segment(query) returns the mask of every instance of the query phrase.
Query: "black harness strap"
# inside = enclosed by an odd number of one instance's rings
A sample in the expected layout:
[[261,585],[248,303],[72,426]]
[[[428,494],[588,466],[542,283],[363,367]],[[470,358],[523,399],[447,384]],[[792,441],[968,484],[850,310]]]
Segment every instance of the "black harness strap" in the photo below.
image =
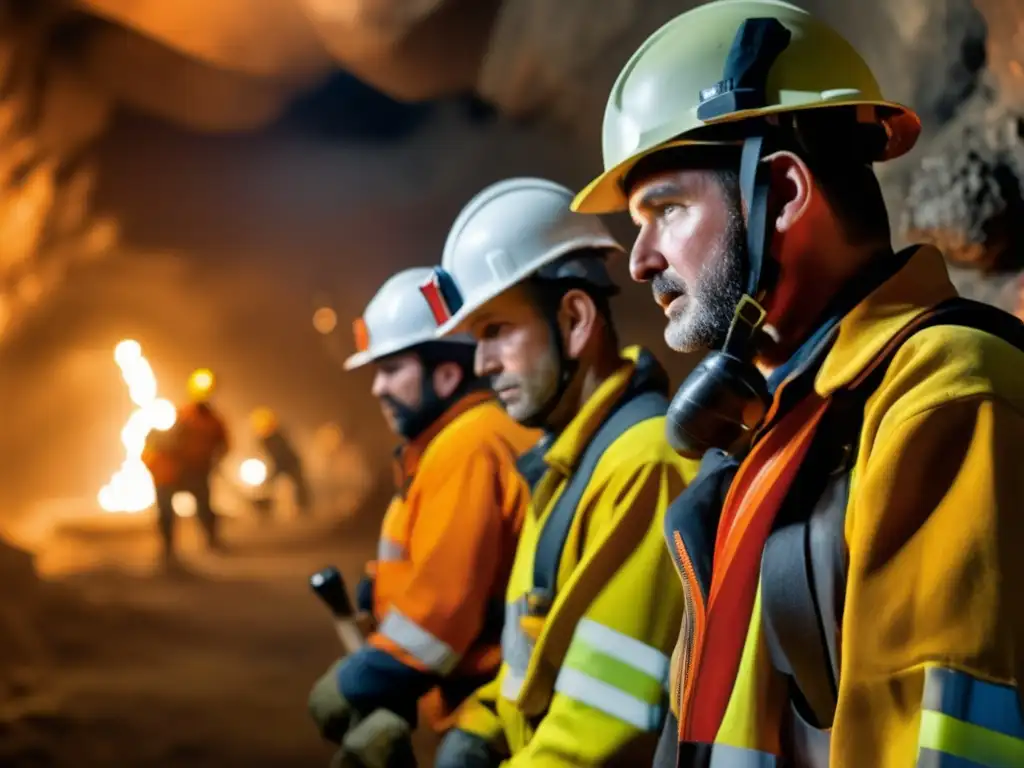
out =
[[867,374],[846,390],[838,392],[810,450],[809,459],[798,478],[763,552],[761,569],[762,613],[765,634],[776,668],[792,679],[796,709],[814,728],[830,728],[834,718],[839,680],[839,637],[846,586],[847,556],[844,525],[849,492],[849,473],[853,466],[867,401],[878,388],[901,345],[918,332],[936,326],[959,326],[972,328],[997,336],[1024,352],[1024,324],[1017,317],[985,304],[957,297],[934,307],[906,326],[870,365]]
[[544,595],[550,600],[554,598],[560,561],[576,511],[597,466],[605,451],[623,434],[632,427],[644,421],[665,415],[669,402],[665,395],[656,391],[646,391],[624,402],[604,421],[586,447],[576,468],[548,516],[538,542],[534,563],[534,594]]

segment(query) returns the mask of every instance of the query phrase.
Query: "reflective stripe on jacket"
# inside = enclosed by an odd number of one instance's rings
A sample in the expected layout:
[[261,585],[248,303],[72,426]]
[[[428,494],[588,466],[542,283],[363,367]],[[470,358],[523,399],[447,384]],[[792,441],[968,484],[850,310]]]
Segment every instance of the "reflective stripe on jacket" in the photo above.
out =
[[543,525],[587,443],[621,395],[646,373],[637,363],[658,365],[649,354],[634,347],[625,351],[624,365],[601,385],[545,455],[549,469],[538,484],[523,531],[507,593],[502,668],[497,678],[478,692],[459,715],[458,726],[507,748],[511,755],[504,768],[526,766],[637,765],[649,764],[666,708],[669,660],[684,602],[661,534],[665,509],[697,468],[672,452],[664,438],[664,417],[645,420],[623,432],[602,455],[574,516],[559,565],[556,597],[543,618],[531,603],[534,580],[534,554]]
[[[1018,697],[1024,663],[1024,616],[1018,591],[1024,582],[1024,476],[1020,460],[1024,436],[1024,356],[1008,342],[972,328],[940,325],[918,332],[903,343],[865,409],[846,509],[845,538],[849,561],[838,642],[841,657],[837,707],[830,734],[796,724],[786,684],[772,664],[761,620],[760,550],[744,543],[769,498],[757,491],[785,481],[787,461],[800,461],[800,440],[817,415],[817,404],[854,380],[895,334],[921,312],[955,295],[939,252],[925,246],[915,251],[905,266],[847,315],[814,380],[814,390],[795,409],[806,408],[796,421],[784,418],[762,438],[767,444],[776,430],[792,430],[776,450],[752,451],[737,474],[720,524],[709,603],[693,634],[693,651],[677,668],[695,667],[680,706],[681,765],[772,766],[783,756],[794,766],[948,767],[1024,765],[1024,726]],[[825,738],[825,757],[808,747],[814,737]],[[729,584],[750,584],[753,600],[735,599],[745,591]],[[727,649],[738,636],[738,655]]]

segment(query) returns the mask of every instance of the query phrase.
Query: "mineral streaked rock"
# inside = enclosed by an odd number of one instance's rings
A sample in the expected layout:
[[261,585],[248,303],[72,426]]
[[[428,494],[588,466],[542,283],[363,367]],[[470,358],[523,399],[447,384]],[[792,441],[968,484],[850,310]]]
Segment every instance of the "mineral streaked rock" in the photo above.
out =
[[[143,0],[74,0],[80,9],[117,24],[216,68],[254,76],[308,83],[329,72],[334,66],[298,0]],[[405,3],[395,2],[388,5],[401,6]]]
[[949,126],[921,158],[917,167],[911,174],[902,223],[903,233],[907,238],[931,242],[940,247],[953,263],[985,270],[1018,266],[1024,241],[1024,204],[1021,199],[1020,179],[1024,170],[1024,144],[1020,136],[1021,117],[1005,109],[994,116],[990,104],[976,102],[974,109]]
[[1024,112],[1024,5],[1018,0],[972,0],[987,22],[986,52],[988,69],[992,74],[1002,102],[1011,108]]
[[91,77],[102,83],[119,102],[198,131],[220,132],[257,129],[272,121],[284,110],[295,93],[291,84],[271,79],[250,77],[235,71],[212,68],[125,28],[102,24],[89,38],[84,46],[83,65]]

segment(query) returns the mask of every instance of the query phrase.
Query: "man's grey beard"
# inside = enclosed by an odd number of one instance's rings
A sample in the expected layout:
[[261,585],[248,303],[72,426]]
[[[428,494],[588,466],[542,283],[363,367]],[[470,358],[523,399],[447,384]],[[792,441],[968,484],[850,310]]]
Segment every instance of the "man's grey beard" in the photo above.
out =
[[674,350],[687,353],[720,348],[724,343],[736,309],[745,291],[745,227],[739,211],[733,211],[729,218],[728,226],[716,253],[706,261],[691,289],[686,291],[688,300],[682,312],[670,318],[665,330],[665,341]]

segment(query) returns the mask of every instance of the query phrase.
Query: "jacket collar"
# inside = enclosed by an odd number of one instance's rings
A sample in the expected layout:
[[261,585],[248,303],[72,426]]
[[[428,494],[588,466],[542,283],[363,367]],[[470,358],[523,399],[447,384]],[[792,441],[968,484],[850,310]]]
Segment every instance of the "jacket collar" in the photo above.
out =
[[588,444],[614,406],[631,385],[642,355],[651,356],[639,346],[630,346],[621,352],[622,364],[606,379],[601,383],[560,435],[556,438],[544,457],[545,463],[565,477],[572,473]]
[[839,323],[831,346],[815,377],[815,390],[823,397],[850,384],[881,352],[886,344],[908,323],[932,307],[957,295],[940,252],[932,246],[914,246],[905,265],[846,314]]

